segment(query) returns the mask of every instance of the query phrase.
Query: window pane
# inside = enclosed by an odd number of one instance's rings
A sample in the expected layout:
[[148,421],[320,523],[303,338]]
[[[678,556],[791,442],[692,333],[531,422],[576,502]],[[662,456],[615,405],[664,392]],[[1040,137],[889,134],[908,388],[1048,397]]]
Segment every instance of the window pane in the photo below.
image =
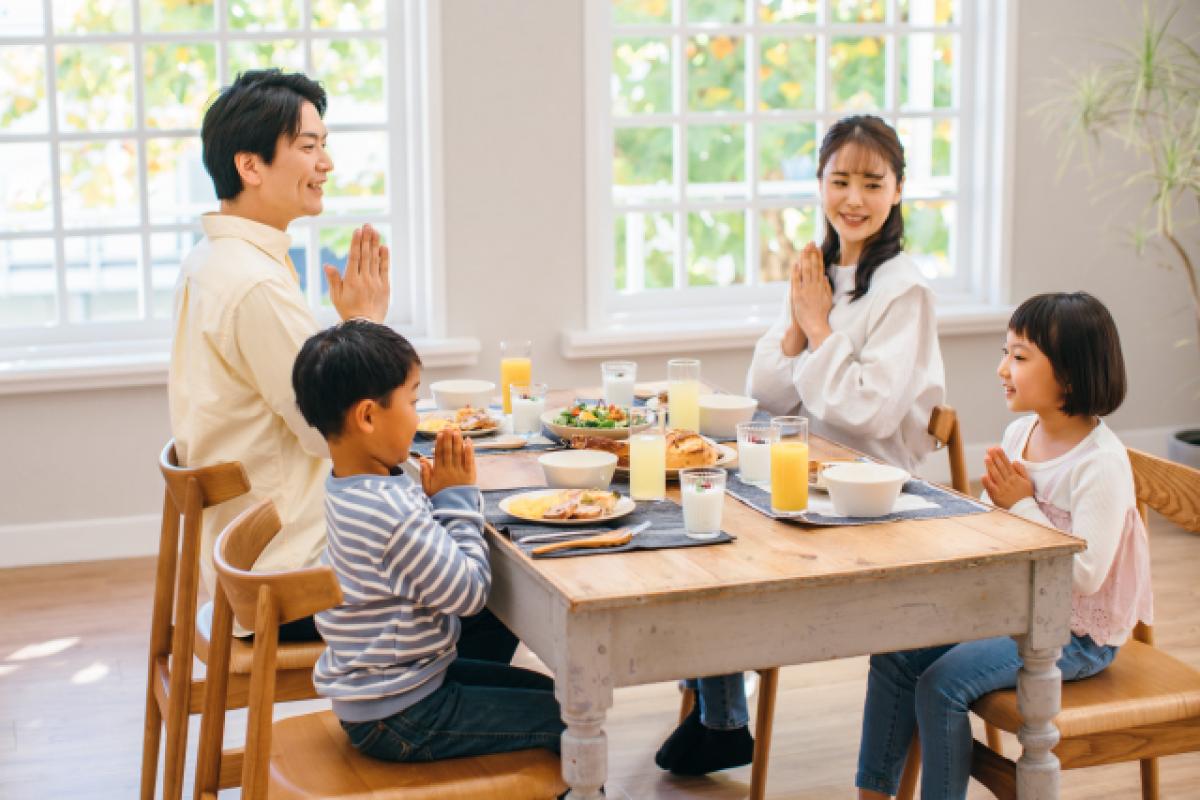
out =
[[199,231],[180,231],[168,233],[158,233],[150,235],[152,297],[150,304],[152,318],[164,319],[172,317],[174,289],[181,263],[202,235]]
[[909,186],[919,186],[933,182],[937,179],[953,178],[954,151],[957,139],[957,123],[952,119],[939,119],[908,118],[899,120],[898,133],[905,150],[906,170],[906,181]]
[[744,21],[744,0],[687,0],[687,21],[695,22],[740,23]]
[[144,68],[145,116],[147,127],[174,129],[200,127],[205,106],[217,90],[215,44],[147,44],[144,49]]
[[[309,226],[302,222],[293,224],[287,231],[293,242],[287,253],[297,273],[301,290],[306,293],[308,284],[307,261],[309,234]],[[327,295],[328,289],[321,263],[318,263],[316,267],[321,292]],[[392,260],[392,279],[395,280],[395,271],[396,262]],[[327,299],[325,306],[331,306]]]
[[673,178],[673,131],[671,127],[618,128],[614,134],[613,178],[615,187],[656,187],[648,192],[644,190],[628,191],[617,188],[615,196],[630,203],[653,198],[663,199],[671,197]]
[[[688,191],[692,194],[699,187],[705,195],[722,194],[745,194],[745,134],[744,125],[688,126]],[[697,187],[695,184],[711,184],[712,186]]]
[[949,258],[951,250],[951,233],[956,225],[956,205],[954,201],[931,200],[914,200],[903,203],[905,226],[905,250],[915,258],[927,278],[946,278],[954,276],[954,270]]
[[959,22],[958,0],[899,0],[899,15],[902,22],[918,25],[945,25]]
[[[331,265],[336,267],[340,273],[344,273],[353,232],[355,226],[323,227],[319,233],[320,252],[318,261],[320,265]],[[327,280],[321,267],[319,274],[321,284],[319,293],[321,306],[328,308],[334,307],[329,297]],[[380,233],[381,243],[391,247],[391,225],[372,223],[373,227]],[[293,260],[306,288],[307,281],[304,275],[304,261],[297,261],[293,254]],[[293,235],[293,241],[298,243],[302,241],[301,237]],[[393,271],[398,265],[394,257],[392,261]],[[396,280],[394,271],[392,280]]]
[[614,42],[611,88],[614,115],[618,116],[642,113],[664,113],[672,111],[671,47],[668,39],[640,38],[616,38]]
[[815,109],[817,96],[816,85],[816,61],[817,43],[815,35],[788,39],[764,38],[761,45],[759,74],[760,90],[760,108],[764,110],[775,109]]
[[382,40],[314,40],[312,47],[313,77],[321,82],[330,95],[330,105],[339,123],[382,122],[386,119],[384,92],[385,51]]
[[41,3],[28,0],[0,0],[0,36],[20,36],[39,35],[44,32],[43,7]]
[[175,0],[171,3],[160,0],[141,0],[141,29],[150,32],[212,30],[215,24],[213,0]]
[[114,44],[110,45],[63,45],[56,48],[57,103],[59,123],[66,130],[77,131],[125,130],[134,127],[132,45]]
[[701,211],[688,214],[688,250],[687,281],[689,286],[725,286],[745,283],[745,214],[741,212],[719,212]]
[[386,213],[388,206],[386,175],[388,162],[388,135],[383,132],[336,132],[330,136],[329,145],[335,168],[329,175],[329,181],[326,187],[326,210],[335,213]]
[[302,44],[295,39],[276,39],[268,41],[231,41],[226,46],[228,61],[228,73],[231,78],[247,70],[277,67],[285,71],[304,71],[304,53]]
[[742,37],[702,34],[688,39],[686,55],[688,63],[688,106],[690,110],[697,111],[743,110],[745,106],[744,68],[745,55]]
[[674,267],[677,244],[677,232],[675,224],[675,215],[668,213],[643,213],[625,212],[616,215],[614,252],[616,256],[615,288],[619,290],[638,291],[645,289],[671,289],[674,284]]
[[377,29],[384,27],[384,0],[314,0],[312,4],[312,27],[317,28],[332,28],[344,30]]
[[66,261],[66,279],[68,302],[68,319],[72,322],[85,322],[135,320],[139,318],[139,303],[142,281],[139,265],[141,260],[141,237],[136,235],[68,237],[64,240]]
[[955,105],[955,72],[954,63],[957,53],[957,37],[949,35],[914,34],[900,37],[900,102],[902,107],[912,109],[949,108]]
[[758,0],[758,16],[760,21],[770,23],[815,23],[817,19],[818,0]]
[[[792,183],[815,180],[817,157],[816,123],[790,123],[764,124],[759,127],[760,180],[766,182]],[[764,192],[775,192],[784,187],[762,187]],[[809,191],[816,190],[810,187]]]
[[139,222],[139,207],[136,174],[136,144],[132,139],[99,142],[65,142],[60,145],[60,176],[64,225],[68,227],[87,227],[105,225],[133,225]]
[[671,0],[612,0],[612,19],[615,24],[643,24],[666,23],[671,22]]
[[759,283],[766,283],[788,280],[791,263],[806,243],[816,239],[815,221],[818,213],[814,206],[803,206],[786,208],[768,209],[761,212],[759,227],[760,239],[760,262]]
[[132,31],[132,0],[53,0],[53,18],[55,32],[62,34],[73,34],[118,33]]
[[230,0],[228,7],[228,25],[233,30],[256,31],[285,29],[296,30],[301,26],[301,4],[288,0]]
[[885,38],[868,36],[864,37],[833,37],[830,49],[830,64],[833,106],[837,110],[876,110],[883,107],[885,100]]
[[55,244],[53,239],[32,239],[0,240],[0,327],[30,327],[53,323],[56,318],[56,281],[54,267]]
[[205,170],[201,159],[201,144],[198,136],[174,138],[148,139],[147,147],[148,204],[151,223],[194,222],[201,213],[214,210],[218,206],[212,181]]
[[38,133],[47,131],[49,126],[48,113],[45,95],[45,52],[42,46],[0,46],[0,133]]
[[0,172],[0,230],[5,232],[29,230],[50,229],[53,224],[51,199],[50,146],[45,143],[17,143],[13,144],[0,144],[0,162],[6,166]]
[[869,22],[879,23],[885,21],[885,0],[831,0],[830,9],[832,21],[840,23]]

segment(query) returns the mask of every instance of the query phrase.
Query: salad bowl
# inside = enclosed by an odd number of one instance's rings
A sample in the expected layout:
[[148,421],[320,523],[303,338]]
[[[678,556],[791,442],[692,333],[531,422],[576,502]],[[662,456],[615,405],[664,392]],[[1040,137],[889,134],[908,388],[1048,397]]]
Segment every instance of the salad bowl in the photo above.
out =
[[[629,423],[622,408],[603,405],[577,404],[547,411],[540,416],[544,427],[562,439],[569,441],[571,436],[579,434],[614,439],[626,439],[629,435]],[[647,428],[650,424],[642,424],[634,427],[635,431]]]

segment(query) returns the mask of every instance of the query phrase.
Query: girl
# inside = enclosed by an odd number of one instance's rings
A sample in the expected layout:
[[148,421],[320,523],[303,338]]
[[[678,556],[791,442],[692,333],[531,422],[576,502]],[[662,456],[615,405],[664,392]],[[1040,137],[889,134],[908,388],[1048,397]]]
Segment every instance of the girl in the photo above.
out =
[[[747,380],[747,394],[758,398],[760,407],[776,415],[808,414],[812,431],[912,471],[936,444],[926,430],[932,409],[944,399],[944,370],[937,337],[934,297],[914,261],[902,252],[904,225],[900,202],[905,174],[904,150],[894,130],[876,116],[851,116],[836,123],[826,133],[819,152],[817,173],[826,225],[821,248],[810,241],[793,267],[781,317],[757,343]],[[753,749],[741,674],[691,681],[700,698],[695,711],[671,735],[655,757],[659,766],[679,774],[698,774],[749,763]]]
[[[1031,413],[1008,426],[1001,448],[990,448],[985,458],[984,498],[1027,519],[1067,531],[1088,541],[1086,550],[1074,556],[1071,637],[1058,663],[1064,680],[1077,680],[1096,674],[1108,666],[1139,620],[1152,623],[1147,536],[1136,508],[1132,472],[1125,447],[1099,418],[1114,411],[1124,399],[1126,386],[1124,365],[1116,326],[1104,305],[1086,293],[1038,295],[1022,304],[1012,316],[998,372],[1009,410]],[[856,782],[860,798],[884,798],[895,794],[914,724],[921,735],[922,798],[966,798],[972,747],[968,710],[972,701],[991,691],[1014,687],[1021,662],[1014,639],[1003,637],[876,656],[871,661]]]

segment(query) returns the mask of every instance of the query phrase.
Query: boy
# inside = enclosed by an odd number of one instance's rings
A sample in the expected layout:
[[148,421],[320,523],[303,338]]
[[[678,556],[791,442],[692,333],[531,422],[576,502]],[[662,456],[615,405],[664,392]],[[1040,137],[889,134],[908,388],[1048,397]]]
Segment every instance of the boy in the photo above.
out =
[[394,761],[422,761],[540,747],[558,752],[562,723],[551,680],[544,675],[498,663],[457,656],[462,617],[483,610],[491,581],[472,444],[456,430],[442,430],[436,439],[434,461],[420,460],[420,486],[395,466],[406,459],[419,421],[416,408],[421,363],[408,341],[384,325],[352,319],[312,337],[301,347],[291,378],[302,415],[327,441],[334,468],[326,483],[327,550],[324,559],[334,569],[343,590],[344,605],[316,614],[316,624],[328,647],[313,672],[318,693],[329,698],[354,747],[367,755]]

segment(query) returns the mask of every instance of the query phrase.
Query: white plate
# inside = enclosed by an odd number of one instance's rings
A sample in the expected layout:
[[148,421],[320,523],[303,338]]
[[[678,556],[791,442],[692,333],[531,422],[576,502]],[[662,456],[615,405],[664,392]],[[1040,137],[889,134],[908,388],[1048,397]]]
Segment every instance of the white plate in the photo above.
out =
[[[611,439],[626,439],[629,435],[628,427],[616,428],[594,428],[560,425],[554,421],[568,407],[561,407],[544,412],[541,417],[541,421],[545,427],[561,438],[568,441],[571,436],[581,434]],[[644,425],[634,429],[639,430],[650,426]]]
[[500,510],[511,517],[534,523],[558,526],[582,526],[604,522],[620,518],[629,515],[636,507],[636,503],[630,498],[626,496],[620,496],[611,514],[601,517],[589,519],[577,519],[555,520],[519,516],[510,512],[511,502],[518,499],[542,497],[548,494],[556,494],[567,490],[559,489],[541,489],[524,492],[507,497],[500,501],[499,506]]
[[[431,439],[436,437],[437,432],[433,432],[425,431],[420,428],[420,423],[426,419],[432,417],[438,418],[453,419],[453,414],[445,412],[434,412],[426,414],[420,415],[420,420],[417,432],[422,437]],[[475,438],[493,435],[499,431],[501,426],[501,421],[493,417],[491,418],[497,423],[495,427],[485,429],[473,430],[465,430],[461,432],[464,437]]]
[[[736,465],[737,461],[737,452],[735,449],[719,443],[709,442],[717,448],[719,455],[717,461],[705,467],[731,467]],[[666,476],[668,480],[678,480],[679,469],[666,469]],[[628,474],[630,468],[618,466],[616,472],[624,474]]]

